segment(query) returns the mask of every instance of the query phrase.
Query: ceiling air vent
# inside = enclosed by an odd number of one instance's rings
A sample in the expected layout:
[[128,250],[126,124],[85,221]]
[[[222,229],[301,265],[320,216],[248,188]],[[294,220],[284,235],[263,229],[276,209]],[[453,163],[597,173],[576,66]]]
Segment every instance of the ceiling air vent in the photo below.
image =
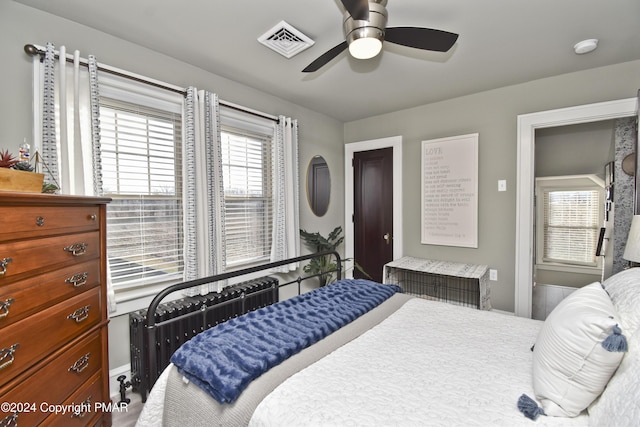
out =
[[284,21],[282,21],[267,32],[258,38],[259,42],[287,58],[290,58],[302,51],[313,45],[314,41],[309,38],[289,24]]

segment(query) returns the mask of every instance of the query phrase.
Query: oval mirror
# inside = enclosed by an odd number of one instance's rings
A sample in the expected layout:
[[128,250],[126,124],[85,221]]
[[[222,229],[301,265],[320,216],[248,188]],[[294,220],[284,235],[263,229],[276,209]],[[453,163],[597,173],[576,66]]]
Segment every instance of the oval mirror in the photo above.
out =
[[327,212],[330,198],[330,189],[331,185],[329,168],[325,160],[322,156],[314,156],[309,163],[307,171],[307,196],[310,207],[316,216],[322,216]]

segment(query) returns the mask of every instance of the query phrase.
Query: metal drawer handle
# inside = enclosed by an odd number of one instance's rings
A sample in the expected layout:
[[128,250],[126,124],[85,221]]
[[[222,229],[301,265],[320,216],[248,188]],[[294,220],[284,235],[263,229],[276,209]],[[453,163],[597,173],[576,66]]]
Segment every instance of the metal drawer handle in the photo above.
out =
[[87,306],[76,309],[73,313],[68,315],[67,319],[73,320],[77,323],[79,323],[85,320],[89,317],[89,313],[90,305],[87,305]]
[[70,372],[74,372],[78,374],[82,373],[89,365],[89,361],[90,353],[87,353],[87,354],[83,356],[74,363],[68,370]]
[[89,215],[88,219],[92,221],[96,221],[97,220],[97,216],[96,214],[93,214]]
[[0,349],[0,370],[5,368],[9,366],[13,363],[14,359],[14,354],[18,347],[19,347],[19,343],[15,343],[11,347]]
[[66,283],[72,284],[74,288],[77,288],[83,286],[87,283],[87,279],[89,274],[88,272],[83,272],[85,273],[79,273],[72,276],[66,279],[65,282]]
[[69,252],[74,256],[80,256],[85,254],[87,249],[88,243],[75,243],[71,245],[64,248],[65,251]]
[[36,218],[36,224],[39,228],[40,227],[44,226],[45,221],[44,217],[40,216],[39,216],[37,217]]
[[6,273],[7,269],[7,265],[13,261],[12,258],[8,257],[1,260],[0,261],[0,276],[4,275]]
[[0,302],[0,319],[8,316],[9,314],[9,306],[16,301],[12,298],[9,298],[3,302]]
[[92,396],[88,396],[86,400],[77,406],[79,408],[75,410],[72,415],[72,418],[82,418],[87,414],[91,407],[91,404]]

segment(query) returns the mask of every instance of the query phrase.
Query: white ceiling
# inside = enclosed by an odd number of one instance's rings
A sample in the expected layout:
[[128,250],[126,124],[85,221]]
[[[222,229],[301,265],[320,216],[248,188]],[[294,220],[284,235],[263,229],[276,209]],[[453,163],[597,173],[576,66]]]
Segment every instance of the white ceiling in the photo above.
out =
[[[448,53],[427,52],[386,43],[381,55],[371,60],[355,60],[345,51],[315,74],[305,74],[300,71],[320,55],[342,41],[342,4],[337,0],[56,0],[14,0],[20,3],[58,15],[165,54],[185,62],[346,122],[450,98],[564,73],[640,59],[640,0],[389,0],[387,7],[389,14],[388,26],[413,26],[435,28],[460,34],[458,41]],[[256,39],[283,19],[316,42],[314,46],[289,59],[263,46]],[[576,55],[573,51],[574,43],[589,38],[599,39],[599,48],[590,54]]]

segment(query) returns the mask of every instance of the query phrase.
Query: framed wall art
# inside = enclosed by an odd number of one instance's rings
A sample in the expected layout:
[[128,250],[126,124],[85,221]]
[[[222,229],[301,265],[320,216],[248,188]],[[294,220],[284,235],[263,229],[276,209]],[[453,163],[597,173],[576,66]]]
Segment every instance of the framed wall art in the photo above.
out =
[[478,248],[478,133],[466,135],[423,141],[421,159],[422,163],[421,204],[422,213],[421,236],[421,244]]

